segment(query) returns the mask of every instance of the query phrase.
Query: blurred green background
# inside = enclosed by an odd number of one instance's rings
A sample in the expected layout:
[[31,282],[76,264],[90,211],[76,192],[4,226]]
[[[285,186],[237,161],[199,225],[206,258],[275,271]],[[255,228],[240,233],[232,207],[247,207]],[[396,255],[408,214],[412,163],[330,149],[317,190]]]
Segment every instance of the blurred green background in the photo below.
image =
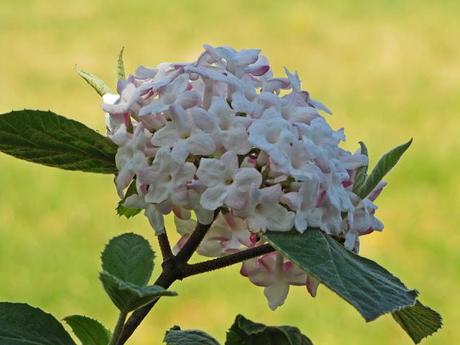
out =
[[[379,200],[379,215],[386,225],[385,231],[368,237],[362,242],[362,254],[381,263],[410,286],[420,289],[423,302],[439,310],[445,318],[445,327],[439,334],[426,340],[425,344],[453,344],[459,342],[460,302],[460,230],[460,182],[460,50],[460,1],[398,1],[394,0],[368,1],[204,1],[0,0],[0,113],[22,108],[50,109],[103,131],[104,120],[99,97],[73,72],[76,63],[114,84],[116,55],[122,46],[126,46],[125,59],[129,72],[141,64],[152,66],[164,61],[194,60],[204,44],[229,45],[239,48],[261,48],[279,74],[284,66],[299,71],[304,87],[334,110],[330,120],[335,128],[345,126],[348,139],[346,146],[354,149],[360,139],[368,144],[373,163],[386,150],[414,136],[414,143],[402,162],[388,178],[390,184]],[[98,283],[99,254],[105,242],[113,235],[128,231],[138,232],[156,242],[143,217],[129,221],[117,217],[114,212],[117,196],[110,176],[60,171],[0,156],[0,300],[27,301],[61,317],[75,313],[91,315],[112,328],[117,314]],[[164,331],[175,324],[188,328],[201,328],[222,339],[237,312],[260,322],[296,325],[320,345],[351,344],[411,344],[410,340],[388,315],[367,325],[355,310],[323,287],[314,300],[301,288],[293,288],[286,304],[275,312],[269,311],[261,289],[253,286],[233,268],[174,284],[181,297],[162,301],[132,339],[132,345],[160,344]]]

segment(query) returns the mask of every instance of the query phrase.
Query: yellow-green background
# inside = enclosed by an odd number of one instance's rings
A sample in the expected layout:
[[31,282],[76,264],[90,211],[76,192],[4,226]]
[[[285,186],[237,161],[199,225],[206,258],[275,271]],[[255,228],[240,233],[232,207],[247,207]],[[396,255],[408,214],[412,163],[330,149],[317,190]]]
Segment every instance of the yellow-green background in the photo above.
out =
[[[198,55],[203,43],[232,45],[237,48],[260,47],[269,58],[277,74],[285,66],[299,71],[304,87],[335,111],[330,120],[335,127],[346,127],[349,148],[355,148],[358,140],[366,141],[373,161],[386,150],[414,136],[414,143],[400,165],[388,178],[390,185],[379,201],[379,215],[386,225],[385,232],[367,237],[362,244],[362,254],[376,260],[421,292],[422,300],[440,311],[445,318],[445,327],[439,334],[426,340],[425,344],[454,344],[460,342],[460,290],[460,213],[458,205],[460,200],[460,43],[460,2],[454,0],[374,1],[204,1],[0,0],[0,113],[22,108],[50,109],[101,130],[105,127],[98,96],[75,75],[73,65],[78,64],[99,75],[113,85],[115,78],[115,58],[121,46],[125,46],[128,71],[141,64],[154,65],[164,61],[190,61]],[[114,210],[117,199],[110,176],[60,171],[19,161],[0,154],[0,300],[28,301],[61,317],[74,313],[92,315],[112,328],[116,314],[97,280],[100,249],[111,236],[127,231],[139,232],[154,242],[152,234],[143,218],[129,221],[116,217]],[[367,325],[356,311],[324,288],[320,288],[317,299],[310,298],[302,288],[294,288],[285,305],[275,312],[269,312],[261,290],[242,278],[236,267],[177,283],[174,287],[181,297],[162,301],[132,339],[131,344],[160,344],[163,332],[175,323],[187,328],[201,328],[221,339],[237,312],[260,322],[297,325],[318,344],[411,344],[410,340],[388,315]]]

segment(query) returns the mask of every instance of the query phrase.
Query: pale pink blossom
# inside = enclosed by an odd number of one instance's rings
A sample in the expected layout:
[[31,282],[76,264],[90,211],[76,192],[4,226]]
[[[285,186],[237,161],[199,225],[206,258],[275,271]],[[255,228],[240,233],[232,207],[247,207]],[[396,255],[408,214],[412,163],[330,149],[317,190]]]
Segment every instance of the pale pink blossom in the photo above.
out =
[[305,285],[307,282],[307,274],[300,269],[291,262],[284,259],[280,253],[270,253],[261,257],[245,261],[240,271],[242,275],[248,277],[255,285],[264,287],[264,293],[268,301],[270,309],[274,310],[283,304],[288,294],[290,285]]

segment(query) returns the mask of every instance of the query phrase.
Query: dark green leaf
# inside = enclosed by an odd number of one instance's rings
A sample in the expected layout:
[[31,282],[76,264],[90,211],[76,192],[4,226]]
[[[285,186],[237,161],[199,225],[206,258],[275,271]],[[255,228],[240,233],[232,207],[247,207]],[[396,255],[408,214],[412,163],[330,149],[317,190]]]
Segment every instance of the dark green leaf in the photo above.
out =
[[79,170],[87,172],[106,173],[116,173],[115,156],[117,148],[109,139],[80,123],[66,118],[48,111],[30,110],[22,110],[0,115],[0,151],[18,158],[37,163],[68,170]]
[[104,271],[100,273],[100,278],[105,290],[115,305],[123,312],[129,312],[139,308],[157,299],[162,296],[177,296],[175,292],[165,290],[164,288],[155,285],[151,286],[138,286],[138,285],[123,281],[112,275]]
[[95,320],[84,316],[74,315],[64,318],[64,320],[72,329],[74,333],[78,338],[81,342],[82,345],[106,345],[110,342],[111,334],[102,324]]
[[[353,192],[356,193],[361,187],[367,178],[368,164],[364,165],[366,166],[362,166],[357,169],[355,178],[353,186]],[[363,142],[359,142],[361,149],[361,154],[362,154],[368,157],[368,151],[366,146]]]
[[442,327],[442,318],[440,314],[428,307],[424,306],[421,302],[417,301],[414,306],[406,308],[393,312],[392,315],[396,322],[400,325],[416,344],[417,344],[424,338],[434,333]]
[[117,65],[117,77],[120,81],[120,79],[125,79],[125,71],[123,58],[124,48],[123,46],[118,56]]
[[338,294],[357,309],[367,321],[371,321],[385,313],[392,312],[401,308],[414,305],[417,294],[416,290],[409,290],[401,281],[375,262],[357,255],[347,250],[339,243],[321,231],[314,229],[308,229],[305,233],[301,234],[295,231],[291,231],[287,233],[275,232],[267,232],[266,237],[270,244],[276,249],[306,272]]
[[111,89],[98,77],[88,72],[87,72],[80,68],[75,69],[79,75],[100,95],[103,96],[103,95],[108,93],[112,93]]
[[165,337],[163,341],[168,345],[219,345],[218,341],[206,333],[202,331],[196,330],[182,330],[176,326],[167,331]]
[[412,138],[408,142],[395,148],[382,156],[364,183],[355,193],[362,198],[365,198],[377,185],[383,178],[397,163],[406,150],[408,149],[412,142]]
[[21,303],[16,303],[0,302],[0,345],[76,345],[58,320],[51,315],[37,308]]
[[298,328],[290,326],[267,326],[259,323],[255,323],[247,319],[243,315],[238,315],[234,323],[227,333],[226,345],[314,345],[309,338],[302,334]]
[[149,280],[153,270],[154,253],[151,248],[149,242],[141,236],[133,233],[126,233],[113,238],[109,241],[101,255],[102,265],[102,269],[121,280],[130,283],[141,286],[145,286]]

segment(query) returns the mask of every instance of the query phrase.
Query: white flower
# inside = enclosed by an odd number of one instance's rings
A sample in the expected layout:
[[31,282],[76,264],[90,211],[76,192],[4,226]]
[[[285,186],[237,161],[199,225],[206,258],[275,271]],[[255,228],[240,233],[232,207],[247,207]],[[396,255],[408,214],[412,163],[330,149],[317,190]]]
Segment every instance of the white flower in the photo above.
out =
[[123,204],[126,207],[131,208],[144,209],[144,214],[148,220],[156,235],[159,235],[165,232],[164,217],[162,213],[158,209],[156,205],[150,203],[146,203],[143,197],[137,194],[132,195],[128,196]]
[[132,135],[128,133],[125,126],[122,124],[118,130],[112,138],[115,142],[119,144],[119,148],[115,157],[116,166],[119,171],[115,181],[119,195],[123,196],[123,190],[128,186],[135,175],[147,166],[146,148],[148,137],[144,133],[144,129],[142,125],[139,125],[136,129],[135,133]]
[[249,229],[256,232],[269,230],[274,231],[290,231],[294,223],[294,213],[288,210],[279,203],[283,193],[279,184],[277,184],[272,186],[260,189],[257,189],[254,185],[252,186],[248,204],[244,210],[236,211],[236,215],[243,215],[247,220]]
[[298,231],[302,233],[309,227],[319,227],[321,224],[322,211],[317,206],[319,199],[320,185],[318,180],[313,178],[305,180],[300,187],[299,192],[295,194],[296,199],[294,203],[296,208],[295,221],[295,226]]
[[181,162],[185,161],[189,154],[200,155],[207,155],[212,154],[215,150],[215,145],[212,137],[201,129],[194,120],[194,117],[198,116],[199,109],[195,110],[186,111],[179,105],[176,104],[170,107],[170,112],[172,120],[168,122],[164,127],[155,132],[152,138],[152,145],[162,147],[172,147],[172,157]]
[[180,205],[187,201],[187,185],[193,178],[196,169],[194,165],[188,162],[184,163],[180,163],[173,159],[168,148],[161,148],[157,153],[151,166],[142,170],[138,175],[138,183],[148,185],[148,190],[145,196],[145,201],[149,203],[157,203],[170,202],[173,204]]
[[152,100],[152,102],[142,108],[139,112],[139,116],[144,116],[150,114],[154,114],[164,112],[169,109],[169,107],[182,97],[187,88],[189,81],[189,76],[186,74],[182,74],[177,77],[171,82],[165,86],[159,91],[160,97],[157,99]]
[[289,148],[296,139],[295,132],[288,122],[281,118],[272,117],[268,119],[256,119],[251,125],[248,130],[250,143],[256,147],[266,152],[270,157],[278,166],[283,167],[289,162],[288,152]]
[[246,117],[238,116],[237,117],[235,112],[223,98],[214,96],[212,102],[207,114],[212,114],[209,121],[213,124],[211,129],[214,140],[217,144],[218,148],[225,150],[231,150],[238,154],[243,155],[249,152],[251,148],[248,138],[247,128],[252,121]]
[[350,216],[349,224],[349,228],[346,234],[344,246],[352,251],[356,247],[358,240],[359,236],[368,234],[374,231],[382,231],[384,226],[382,222],[375,217],[375,213],[377,206],[373,204],[371,200],[366,198],[367,199],[360,200],[354,211]]
[[201,197],[201,204],[205,209],[214,210],[223,205],[235,209],[240,209],[245,207],[249,188],[253,185],[258,188],[262,182],[262,176],[255,168],[239,168],[238,157],[233,151],[227,151],[219,160],[205,158],[201,159],[200,165],[197,171],[197,176],[202,183],[207,186]]
[[119,97],[116,102],[113,103],[114,97],[105,97],[104,101],[109,101],[106,103],[104,103],[102,107],[105,112],[112,114],[123,114],[131,111],[135,112],[139,110],[138,102],[140,97],[140,92],[138,88],[132,83],[127,83],[124,87]]

